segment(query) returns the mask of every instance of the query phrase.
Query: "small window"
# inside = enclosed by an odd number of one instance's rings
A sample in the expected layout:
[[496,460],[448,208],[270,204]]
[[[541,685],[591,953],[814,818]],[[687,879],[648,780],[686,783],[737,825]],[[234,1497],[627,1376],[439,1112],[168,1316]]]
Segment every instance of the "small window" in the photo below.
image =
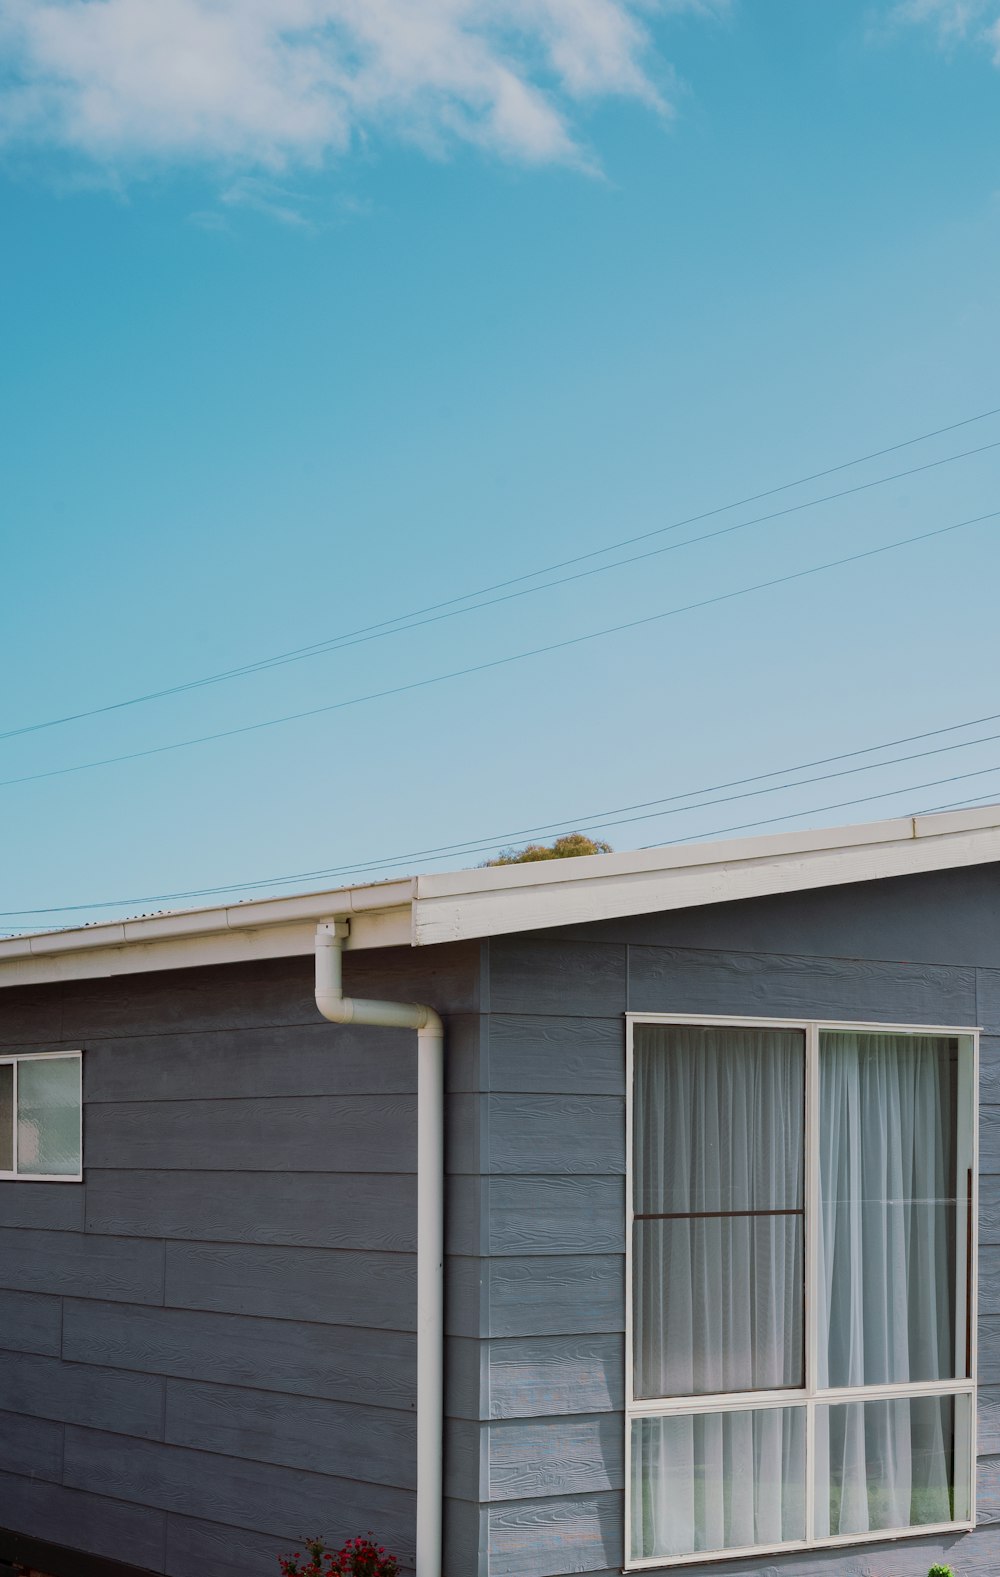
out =
[[82,1060],[79,1053],[61,1054],[49,1053],[0,1058],[0,1180],[79,1181],[82,1177]]

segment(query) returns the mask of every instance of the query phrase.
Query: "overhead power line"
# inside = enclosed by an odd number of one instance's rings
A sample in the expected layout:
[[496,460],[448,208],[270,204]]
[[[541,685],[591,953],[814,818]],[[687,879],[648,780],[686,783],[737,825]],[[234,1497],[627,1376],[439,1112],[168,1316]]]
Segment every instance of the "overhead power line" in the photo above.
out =
[[1000,446],[1000,440],[815,498],[701,535],[532,586],[523,584],[706,520],[837,473],[999,414],[1000,407],[728,504],[695,515],[425,607],[313,643],[190,680],[106,704],[0,731],[1,741],[100,716],[276,668],[460,616],[707,541],[888,484],[898,480],[982,454]]
[[1000,510],[996,510],[781,576],[614,625],[441,674],[265,720],[93,761],[0,779],[0,788],[47,780],[155,756],[239,736],[426,688],[434,685],[488,671],[667,620],[678,615],[727,602],[940,537],[997,518]]
[[[420,859],[460,858],[492,850],[513,839],[534,835],[551,835],[561,829],[598,830],[704,809],[717,804],[739,801],[910,762],[999,740],[1000,732],[900,756],[885,758],[807,778],[797,778],[747,790],[744,786],[789,773],[800,773],[816,767],[849,760],[1000,720],[999,712],[853,750],[841,754],[656,799],[462,842],[426,848],[368,861],[238,883],[81,904],[1,911],[0,918],[65,913],[215,896],[348,875],[362,874]],[[983,775],[1000,768],[990,767],[978,772],[935,781],[939,783],[958,781],[965,776]],[[726,789],[744,789],[723,798],[707,799],[703,796]],[[782,820],[813,812],[789,812],[771,820]],[[906,790],[891,790],[867,798],[887,797]],[[715,834],[697,834],[692,841]],[[862,803],[856,799],[843,804]],[[765,825],[754,822],[743,826]]]

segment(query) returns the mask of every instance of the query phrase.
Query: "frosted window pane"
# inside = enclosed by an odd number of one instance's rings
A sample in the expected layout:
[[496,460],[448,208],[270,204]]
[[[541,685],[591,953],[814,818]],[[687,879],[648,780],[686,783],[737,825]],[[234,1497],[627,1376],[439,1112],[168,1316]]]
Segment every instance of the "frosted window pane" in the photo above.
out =
[[18,1172],[27,1175],[77,1175],[81,1169],[80,1136],[81,1088],[80,1063],[78,1058],[23,1060],[18,1067],[17,1133]]
[[637,1419],[632,1423],[632,1559],[662,1558],[803,1540],[805,1536],[805,1410],[801,1408],[766,1409]]
[[0,1066],[0,1172],[11,1171],[13,1167],[13,1066],[8,1064]]

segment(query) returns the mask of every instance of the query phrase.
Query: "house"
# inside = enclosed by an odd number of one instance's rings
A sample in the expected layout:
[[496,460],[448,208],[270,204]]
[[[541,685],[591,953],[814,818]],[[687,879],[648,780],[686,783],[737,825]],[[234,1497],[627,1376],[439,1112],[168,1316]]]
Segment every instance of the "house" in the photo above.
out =
[[852,827],[438,875],[0,941],[0,1557],[57,1576],[277,1577],[277,1557],[317,1531],[336,1541],[371,1529],[421,1577],[558,1577],[691,1567],[709,1577],[924,1577],[935,1560],[971,1577],[1000,1572],[1000,807]]

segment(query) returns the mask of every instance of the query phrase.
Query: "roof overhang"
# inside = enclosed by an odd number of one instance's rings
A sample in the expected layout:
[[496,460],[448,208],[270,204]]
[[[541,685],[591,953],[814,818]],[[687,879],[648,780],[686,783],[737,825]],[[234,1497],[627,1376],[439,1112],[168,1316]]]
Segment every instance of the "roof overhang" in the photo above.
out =
[[689,845],[416,877],[283,898],[140,917],[124,921],[0,940],[0,987],[307,954],[313,950],[316,921],[336,915],[352,918],[349,948],[430,945],[685,908],[1000,861],[1000,805],[847,827],[782,833],[721,843]]

